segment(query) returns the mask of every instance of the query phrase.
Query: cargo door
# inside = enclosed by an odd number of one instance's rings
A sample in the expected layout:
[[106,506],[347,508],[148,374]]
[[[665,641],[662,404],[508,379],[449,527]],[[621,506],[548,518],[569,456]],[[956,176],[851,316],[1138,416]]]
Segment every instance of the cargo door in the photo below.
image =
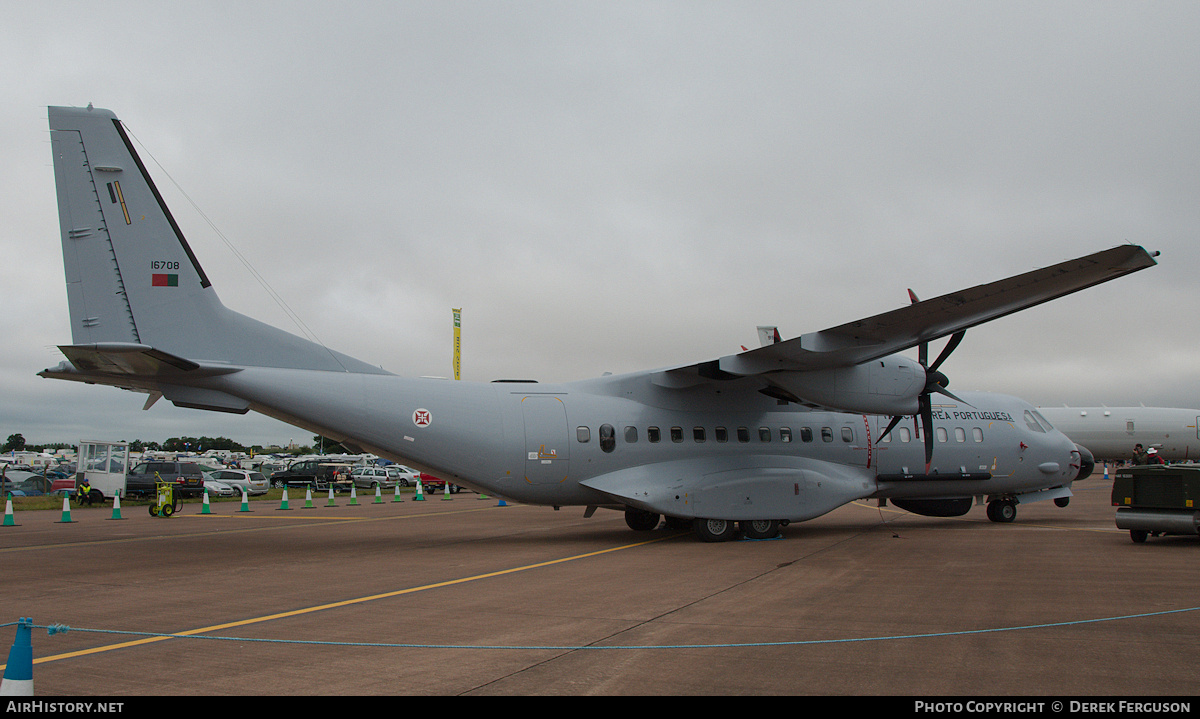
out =
[[532,484],[551,484],[563,482],[568,475],[569,441],[565,405],[559,397],[546,395],[528,395],[521,402],[525,431],[525,446],[526,452],[525,479]]

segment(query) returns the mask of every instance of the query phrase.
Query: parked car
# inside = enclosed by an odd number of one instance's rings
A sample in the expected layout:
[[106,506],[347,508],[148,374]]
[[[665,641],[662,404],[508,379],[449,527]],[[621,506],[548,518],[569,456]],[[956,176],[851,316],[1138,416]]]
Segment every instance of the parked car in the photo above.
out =
[[176,494],[185,497],[199,497],[203,494],[204,476],[197,464],[192,462],[170,462],[155,461],[151,462],[142,462],[133,467],[126,476],[126,496],[152,496],[156,490],[156,483],[160,480],[175,483]]
[[220,481],[211,478],[211,472],[204,480],[204,490],[210,497],[227,497],[240,496],[240,489],[236,489],[230,485]]
[[248,495],[258,495],[267,493],[270,488],[270,483],[266,476],[260,472],[238,469],[223,469],[207,473],[210,478],[232,486],[238,496],[244,488]]
[[0,498],[3,492],[11,492],[15,493],[19,486],[27,480],[40,476],[32,472],[23,470],[16,470],[10,468],[5,470],[2,477],[0,477]]
[[355,487],[373,489],[377,487],[388,489],[398,486],[410,486],[409,476],[401,473],[396,466],[361,466],[353,468],[351,475]]
[[10,477],[4,484],[3,494],[0,494],[0,497],[10,494],[14,496],[39,496],[50,493],[51,481],[39,475],[34,475],[18,483],[13,482]]
[[399,474],[400,478],[400,485],[406,487],[411,486],[415,486],[420,477],[420,472],[406,466],[397,464],[388,465],[389,468],[395,468]]
[[52,493],[53,480],[40,476],[36,475],[25,480],[16,487],[25,496],[39,496]]
[[292,463],[287,469],[275,472],[271,476],[270,482],[275,488],[288,487],[310,487],[319,491],[331,487],[338,491],[350,491],[352,484],[350,478],[350,465],[344,463],[315,460],[299,460]]
[[[447,484],[446,480],[440,478],[430,474],[422,472],[419,475],[422,486],[424,492],[444,492]],[[461,491],[460,487],[450,482],[450,493],[457,493]]]

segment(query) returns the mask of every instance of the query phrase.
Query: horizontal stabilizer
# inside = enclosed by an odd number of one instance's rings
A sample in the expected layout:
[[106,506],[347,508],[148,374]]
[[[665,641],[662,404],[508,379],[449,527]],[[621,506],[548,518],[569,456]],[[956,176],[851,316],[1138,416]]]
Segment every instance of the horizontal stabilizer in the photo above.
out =
[[239,368],[216,365],[201,365],[193,361],[167,353],[146,345],[131,343],[98,343],[86,345],[71,345],[59,346],[62,352],[76,369],[84,374],[128,375],[140,377],[167,377],[183,375],[194,377],[213,376],[238,372]]

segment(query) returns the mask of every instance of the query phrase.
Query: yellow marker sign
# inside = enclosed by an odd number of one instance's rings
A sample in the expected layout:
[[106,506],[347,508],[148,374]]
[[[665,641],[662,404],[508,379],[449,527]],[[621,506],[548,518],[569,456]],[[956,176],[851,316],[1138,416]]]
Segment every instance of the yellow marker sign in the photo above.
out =
[[453,315],[453,373],[455,381],[460,379],[461,359],[461,308],[459,309],[452,309]]

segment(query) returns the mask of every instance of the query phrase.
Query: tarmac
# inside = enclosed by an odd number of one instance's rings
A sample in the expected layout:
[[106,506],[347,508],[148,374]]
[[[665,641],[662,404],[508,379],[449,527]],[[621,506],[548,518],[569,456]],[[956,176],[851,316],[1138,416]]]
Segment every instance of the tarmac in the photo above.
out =
[[1200,537],[1157,537],[1139,545],[1115,526],[1110,483],[1097,474],[1077,485],[1066,509],[1047,501],[1021,506],[1012,525],[989,522],[981,505],[961,518],[929,518],[858,502],[811,521],[787,526],[778,539],[704,544],[685,531],[631,532],[620,512],[524,506],[466,493],[423,501],[339,497],[331,508],[323,494],[308,509],[293,496],[286,511],[276,502],[214,503],[208,515],[193,503],[171,518],[151,517],[144,507],[73,509],[67,524],[59,511],[15,512],[15,526],[0,527],[0,657],[6,656],[20,617],[33,618],[33,682],[37,695],[108,697],[167,695],[359,696],[364,695],[819,695],[933,697],[1191,697],[1198,690],[1195,641],[1200,625]]

